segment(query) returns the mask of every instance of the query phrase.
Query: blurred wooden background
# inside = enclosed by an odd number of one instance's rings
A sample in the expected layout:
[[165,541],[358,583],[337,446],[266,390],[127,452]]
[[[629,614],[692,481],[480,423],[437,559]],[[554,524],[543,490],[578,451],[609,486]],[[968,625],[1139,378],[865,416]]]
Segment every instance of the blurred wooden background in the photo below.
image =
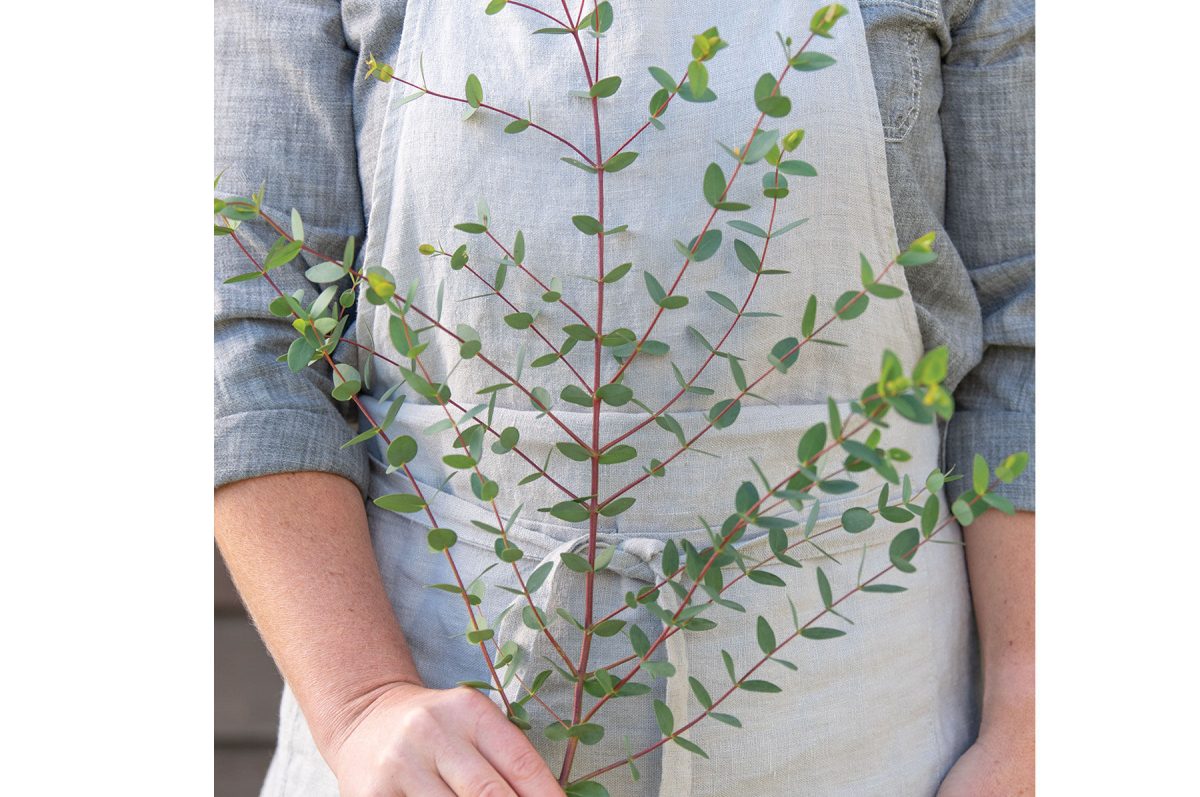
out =
[[248,619],[219,554],[215,552],[214,664],[215,720],[215,797],[257,797],[275,744],[282,681],[270,657]]

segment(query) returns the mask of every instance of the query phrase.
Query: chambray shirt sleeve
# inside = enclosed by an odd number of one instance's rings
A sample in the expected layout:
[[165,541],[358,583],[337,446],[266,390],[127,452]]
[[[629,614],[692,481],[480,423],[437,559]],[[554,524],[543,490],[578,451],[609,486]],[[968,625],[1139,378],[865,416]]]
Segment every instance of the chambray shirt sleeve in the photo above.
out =
[[1030,0],[974,0],[952,27],[950,48],[942,63],[944,93],[940,116],[946,161],[945,229],[968,269],[983,318],[983,360],[967,374],[955,390],[956,412],[946,429],[944,460],[968,478],[950,484],[951,500],[969,485],[974,453],[982,454],[993,467],[1012,452],[1028,451],[1031,465],[1019,479],[996,490],[1021,510],[1034,510],[1034,128],[1034,3]]
[[[215,167],[221,174],[219,196],[247,196],[266,181],[265,211],[286,228],[293,206],[303,215],[307,246],[340,259],[346,237],[363,238],[363,210],[357,163],[352,91],[357,54],[345,43],[340,3],[329,0],[216,0]],[[339,449],[357,430],[353,405],[332,399],[329,365],[320,362],[296,375],[277,359],[297,336],[287,319],[272,317],[267,307],[276,294],[264,279],[224,285],[225,278],[254,269],[230,237],[215,238],[215,486],[257,476],[284,472],[321,471],[341,475],[356,483],[365,496],[369,469],[364,446]],[[305,255],[270,274],[284,294],[303,289],[310,303],[318,291],[303,273],[320,259]],[[263,221],[244,222],[237,232],[259,260],[276,237]],[[342,346],[338,359],[357,364]]]

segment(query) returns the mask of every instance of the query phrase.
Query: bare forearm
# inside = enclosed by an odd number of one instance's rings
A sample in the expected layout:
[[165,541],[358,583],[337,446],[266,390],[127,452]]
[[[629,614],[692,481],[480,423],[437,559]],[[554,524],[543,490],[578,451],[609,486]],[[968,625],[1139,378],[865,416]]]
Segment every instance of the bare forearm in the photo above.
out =
[[1011,517],[989,511],[965,531],[966,555],[974,607],[980,638],[984,685],[983,734],[994,728],[1009,733],[1032,733],[1034,685],[1034,631],[1035,577],[1034,512],[1020,512]]
[[270,651],[296,695],[323,753],[349,731],[348,724],[380,691],[399,681],[420,682],[383,587],[370,542],[365,509],[358,487],[344,477],[323,473],[290,473],[254,478],[223,486],[215,492],[215,529],[217,542],[236,585]]

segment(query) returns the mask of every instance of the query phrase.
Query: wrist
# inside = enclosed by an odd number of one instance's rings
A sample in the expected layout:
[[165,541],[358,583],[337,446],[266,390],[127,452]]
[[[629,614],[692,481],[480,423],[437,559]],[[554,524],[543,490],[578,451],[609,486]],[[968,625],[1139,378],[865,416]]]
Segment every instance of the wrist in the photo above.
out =
[[309,723],[316,744],[326,761],[332,764],[342,746],[355,730],[386,697],[394,698],[405,693],[416,694],[426,690],[416,676],[394,676],[333,691],[316,701],[312,717],[305,709],[305,716]]
[[985,674],[980,736],[1028,737],[1032,739],[1035,719],[1035,678],[1032,664],[1010,663],[1000,667],[991,668]]

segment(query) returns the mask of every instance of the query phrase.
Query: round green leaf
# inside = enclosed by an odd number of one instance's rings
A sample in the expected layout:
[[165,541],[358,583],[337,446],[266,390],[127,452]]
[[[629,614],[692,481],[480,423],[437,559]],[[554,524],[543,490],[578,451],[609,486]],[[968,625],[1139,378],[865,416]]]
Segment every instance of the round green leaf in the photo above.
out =
[[837,629],[822,627],[808,627],[800,631],[801,636],[810,639],[816,640],[831,639],[845,635],[844,631]]
[[344,401],[350,399],[360,391],[362,385],[361,376],[353,366],[343,363],[338,363],[332,373],[334,387],[331,394],[335,399]]
[[869,303],[869,297],[865,293],[860,296],[860,292],[851,290],[844,293],[840,296],[835,304],[835,311],[838,317],[844,320],[850,320],[861,316],[866,310]]
[[392,441],[387,450],[386,457],[389,464],[395,467],[401,467],[414,459],[418,451],[418,446],[415,440],[409,436],[399,436]]
[[590,96],[594,98],[605,98],[614,95],[618,90],[622,81],[619,76],[610,76],[598,80],[592,87],[589,92]]
[[894,537],[889,547],[889,556],[892,563],[898,570],[908,573],[915,572],[916,568],[910,561],[913,557],[920,542],[921,537],[918,529],[914,527],[903,530]]
[[434,528],[429,531],[427,539],[430,548],[435,551],[443,551],[453,546],[457,540],[457,535],[453,530],[445,528]]
[[618,407],[623,406],[633,399],[633,391],[628,387],[623,384],[616,383],[612,383],[602,386],[597,394],[603,402],[611,406]]
[[740,401],[731,399],[721,401],[714,405],[710,410],[708,414],[708,418],[716,429],[722,429],[732,425],[736,420],[740,412]]
[[603,227],[598,220],[590,216],[582,214],[572,216],[572,222],[582,233],[589,235],[596,235],[603,231]]
[[621,444],[612,447],[599,457],[600,464],[616,464],[634,459],[637,455],[637,451],[634,447],[627,445]]
[[465,86],[465,92],[468,103],[472,108],[478,108],[483,100],[483,92],[480,81],[476,75],[473,73],[468,75]]
[[865,508],[859,507],[855,507],[845,511],[841,517],[843,528],[850,533],[860,533],[873,525],[875,518],[873,514]]

